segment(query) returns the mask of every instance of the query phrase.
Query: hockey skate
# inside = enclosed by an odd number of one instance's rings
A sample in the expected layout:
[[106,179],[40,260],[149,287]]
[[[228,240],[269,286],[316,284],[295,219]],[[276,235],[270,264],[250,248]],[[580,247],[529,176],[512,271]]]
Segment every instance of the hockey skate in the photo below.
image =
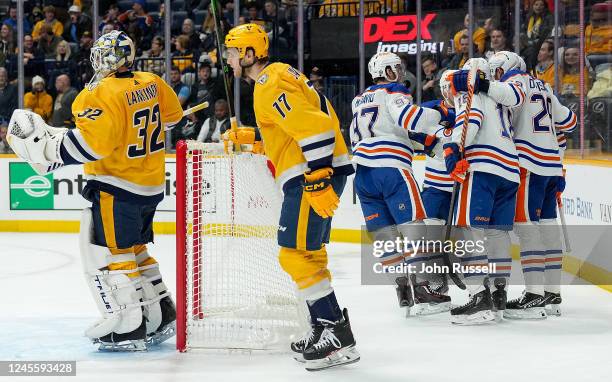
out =
[[412,285],[407,285],[408,293],[410,294],[409,299],[410,304],[407,306],[406,317],[413,316],[417,316],[430,315],[445,312],[451,310],[451,297],[445,294],[448,290],[448,286],[445,277],[440,284],[434,287],[427,281],[417,283],[416,278],[412,274]]
[[401,308],[405,307],[409,307],[413,305],[412,298],[412,294],[409,287],[408,282],[408,277],[398,277],[395,281],[397,285],[396,290],[399,306]]
[[300,363],[304,363],[306,362],[303,355],[304,350],[312,344],[318,342],[321,335],[324,329],[323,325],[313,325],[309,330],[304,337],[295,342],[292,342],[290,346],[292,351],[294,352],[294,359]]
[[342,365],[354,363],[360,360],[360,356],[355,347],[356,345],[351,329],[347,310],[346,307],[343,311],[344,319],[337,322],[332,322],[327,320],[319,319],[319,322],[322,324],[323,330],[318,341],[312,344],[304,350],[303,355],[306,364],[305,368],[309,371],[316,371]]
[[485,286],[485,289],[480,292],[470,296],[470,300],[464,305],[451,309],[451,323],[459,325],[474,325],[483,324],[495,321],[495,316],[492,311],[493,305],[490,290],[488,286]]
[[161,324],[155,332],[147,334],[146,342],[147,346],[155,346],[162,343],[176,334],[176,309],[174,303],[170,297],[171,296],[166,296],[159,301],[160,307],[161,307],[162,319]]
[[524,291],[520,298],[509,301],[506,306],[506,310],[504,312],[504,318],[513,319],[545,319],[547,316],[545,309],[544,297],[540,295]]
[[98,350],[102,352],[124,352],[145,351],[147,350],[146,343],[146,323],[144,315],[140,326],[134,330],[128,333],[111,333],[105,336],[91,340],[95,344],[99,344]]
[[502,278],[496,278],[494,281],[495,290],[491,294],[493,306],[493,312],[495,316],[496,321],[500,322],[503,318],[503,312],[505,311],[507,302],[507,293],[505,289],[506,284],[506,280]]
[[560,293],[545,292],[544,300],[545,310],[546,314],[550,316],[561,316],[561,312],[560,305],[562,303],[562,299]]

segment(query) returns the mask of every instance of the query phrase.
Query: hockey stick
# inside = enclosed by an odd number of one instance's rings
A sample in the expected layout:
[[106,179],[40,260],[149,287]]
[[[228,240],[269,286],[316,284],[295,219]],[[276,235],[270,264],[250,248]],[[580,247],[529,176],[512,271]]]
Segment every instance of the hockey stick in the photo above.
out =
[[[221,33],[225,33],[222,29],[222,24],[219,19],[219,15],[217,15],[218,10],[218,0],[211,0],[212,12],[215,25],[215,32],[217,44],[217,55],[218,61],[221,65],[224,87],[226,96],[226,100],[228,105],[228,114],[231,120],[233,107],[232,107],[230,86],[229,79],[229,69],[224,62],[223,55],[223,45],[221,39]],[[233,132],[236,130],[236,124],[230,122],[230,128]],[[237,116],[233,116],[235,117],[237,122]]]
[[572,251],[571,247],[571,243],[569,239],[568,231],[567,227],[562,203],[560,199],[559,199],[557,203],[559,214],[564,241],[565,248],[565,252],[568,253]]
[[[469,121],[469,115],[471,111],[472,103],[474,92],[475,79],[477,74],[477,69],[475,65],[470,70],[468,74],[468,97],[466,106],[462,125],[461,138],[459,148],[459,154],[460,160],[463,160],[465,156],[464,149]],[[454,181],[450,204],[449,213],[446,223],[444,241],[445,243],[450,240],[453,223],[452,223],[455,210],[455,205],[459,189],[459,183]],[[444,264],[449,268],[449,278],[461,289],[466,289],[466,286],[456,273],[452,270],[450,256],[449,252],[445,251],[443,256]]]
[[197,105],[187,109],[183,111],[183,117],[184,117],[197,112],[208,107],[209,107],[209,103],[206,101]]

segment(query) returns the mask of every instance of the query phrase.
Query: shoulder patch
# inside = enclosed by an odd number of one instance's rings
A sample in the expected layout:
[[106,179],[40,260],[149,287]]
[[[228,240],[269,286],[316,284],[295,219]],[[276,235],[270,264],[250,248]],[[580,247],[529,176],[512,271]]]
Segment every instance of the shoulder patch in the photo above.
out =
[[269,77],[267,73],[264,73],[263,75],[258,78],[257,83],[262,84],[262,85],[265,84]]

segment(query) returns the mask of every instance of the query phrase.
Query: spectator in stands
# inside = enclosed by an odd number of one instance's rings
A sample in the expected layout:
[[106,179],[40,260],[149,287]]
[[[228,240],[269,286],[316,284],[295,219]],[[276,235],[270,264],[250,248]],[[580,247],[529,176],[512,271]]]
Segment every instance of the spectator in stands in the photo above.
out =
[[13,152],[7,140],[8,124],[6,121],[1,121],[0,124],[0,154],[12,154]]
[[151,45],[151,49],[145,51],[141,57],[144,59],[142,63],[142,70],[154,73],[161,76],[165,73],[165,62],[164,43],[164,39],[159,36],[155,36],[152,40]]
[[45,82],[43,78],[37,75],[32,80],[32,91],[25,94],[24,97],[24,104],[25,108],[29,109],[38,114],[46,121],[48,121],[52,114],[53,102],[52,98],[45,90]]
[[73,127],[72,114],[72,104],[78,94],[77,90],[71,86],[71,82],[69,76],[65,74],[57,76],[55,84],[57,95],[54,104],[54,108],[51,120],[51,125],[57,127]]
[[493,29],[489,35],[490,39],[490,45],[486,52],[485,52],[484,56],[487,60],[491,57],[496,53],[500,51],[508,50],[510,49],[507,45],[507,41],[504,32],[500,29]]
[[2,24],[0,28],[0,66],[5,66],[5,64],[10,55],[12,55],[15,51],[15,44],[12,31],[10,26],[6,24]]
[[545,0],[535,0],[532,5],[531,10],[525,19],[526,23],[522,26],[521,39],[522,53],[527,65],[528,69],[533,68],[537,59],[539,49],[544,41],[550,34],[554,24],[554,20],[552,15],[548,9],[548,6]]
[[170,85],[173,89],[177,95],[182,106],[185,107],[190,96],[190,90],[188,86],[184,84],[181,80],[181,75],[180,71],[177,67],[173,66],[170,72]]
[[93,43],[93,37],[91,31],[85,31],[81,37],[78,52],[74,56],[74,62],[76,63],[77,71],[80,77],[79,78],[81,84],[87,84],[93,76],[93,69],[90,62],[90,56],[91,50]]
[[244,16],[239,16],[238,26],[239,25],[241,25],[246,24],[251,22],[251,21],[248,17]]
[[35,24],[32,34],[34,41],[39,41],[44,34],[43,27],[48,27],[56,37],[61,37],[63,33],[63,26],[61,22],[56,19],[55,7],[51,6],[46,6],[43,10],[45,18]]
[[[34,46],[33,38],[29,35],[24,35],[24,75],[27,82],[34,76],[41,72],[44,66],[44,53]],[[16,56],[14,56],[15,61],[16,63]],[[18,53],[18,49],[16,49],[16,53]]]
[[[118,19],[120,12],[119,8],[118,8],[117,4],[111,4],[105,14],[98,28],[102,35],[107,33],[115,29],[120,29],[120,23]],[[110,25],[108,32],[104,32],[104,28],[108,25]]]
[[[469,39],[467,35],[465,35],[460,38],[459,42],[459,49],[452,58],[448,64],[448,69],[461,69],[465,63],[469,58]],[[474,49],[474,57],[479,57],[478,51]]]
[[[9,16],[2,23],[10,26],[13,31],[17,31],[17,9],[15,4],[11,3],[9,10]],[[24,13],[23,21],[24,27],[24,34],[29,34],[32,32],[32,28],[31,24]]]
[[182,28],[182,35],[186,36],[189,40],[189,45],[192,49],[197,50],[201,42],[199,35],[196,33],[194,25],[193,20],[188,18],[183,21]]
[[537,78],[549,84],[554,88],[555,84],[554,83],[554,59],[553,55],[554,51],[554,44],[551,40],[546,40],[541,46],[537,56],[537,63],[532,71],[532,75]]
[[594,83],[591,89],[588,93],[587,96],[589,100],[596,98],[606,97],[607,98],[612,98],[612,64],[610,63],[599,65],[596,69],[596,78]]
[[201,63],[198,70],[198,81],[192,86],[191,93],[192,98],[190,104],[194,105],[194,106],[203,102],[209,102],[209,107],[196,113],[197,119],[201,122],[211,115],[212,111],[212,107],[211,107],[218,98],[222,97],[222,91],[217,81],[211,77],[212,69],[211,64],[206,61]]
[[114,26],[111,24],[106,24],[102,27],[101,34],[102,35],[109,33],[114,30],[115,30]]
[[17,108],[17,103],[18,99],[17,90],[16,86],[8,82],[8,72],[4,67],[0,67],[0,120],[4,119],[6,121],[10,120],[13,110]]
[[[579,70],[579,49],[575,47],[567,47],[563,53],[563,62],[561,66],[560,81],[560,94],[565,96],[570,95],[578,97],[580,93],[579,90],[580,89],[579,82],[580,77]],[[590,88],[588,71],[584,67],[584,76],[585,82],[584,93],[586,93],[586,89]]]
[[[357,4],[352,0],[324,0],[321,5],[319,12],[319,17],[339,17],[358,16],[358,11]],[[370,8],[366,6],[365,11],[366,15],[370,14]],[[345,4],[350,3],[352,4]]]
[[311,71],[309,76],[309,80],[312,82],[313,88],[323,94],[324,94],[325,89],[324,88],[324,77],[322,71],[317,67],[313,67]]
[[610,2],[594,4],[591,9],[591,14],[590,23],[585,29],[585,49],[587,54],[612,54],[612,2]]
[[70,46],[67,41],[63,40],[57,43],[55,60],[59,62],[66,62],[70,60],[71,54],[71,50]]
[[226,99],[218,99],[214,105],[214,115],[210,117],[203,123],[196,139],[201,142],[219,142],[223,133],[230,128],[230,121],[228,117],[228,105]]
[[[212,11],[212,2],[209,8],[208,13],[203,23],[201,30],[200,39],[202,42],[200,46],[202,52],[208,53],[209,58],[212,63],[216,65],[217,63],[217,47],[215,31],[216,31],[216,27]],[[223,25],[222,29],[227,32],[230,28],[230,27],[225,17],[222,17],[220,21]],[[224,41],[224,36],[221,36],[221,40]],[[219,4],[217,1],[213,4]]]
[[[473,25],[473,42],[477,47],[477,52],[481,54],[485,51],[485,44],[486,32],[484,28],[480,27],[475,23]],[[469,26],[470,22],[470,17],[468,13],[464,18],[464,29],[462,29],[455,34],[453,39],[454,45],[454,52],[456,53],[460,51],[461,43],[461,38],[468,35]],[[469,50],[469,44],[468,47]]]
[[252,21],[253,20],[259,20],[263,18],[261,12],[260,8],[257,2],[254,1],[246,4],[248,18]]
[[138,49],[143,42],[147,43],[151,40],[142,37],[148,36],[150,29],[153,24],[153,18],[149,15],[147,13],[144,8],[146,4],[145,0],[135,0],[131,9],[118,16],[118,21],[123,25],[123,29],[127,31],[127,33],[133,40]]
[[193,72],[195,68],[194,55],[190,48],[190,42],[189,38],[185,35],[179,35],[175,40],[175,51],[172,55],[172,66],[177,67],[181,73],[189,72]]
[[63,37],[66,41],[76,44],[80,44],[80,39],[84,32],[92,30],[92,22],[90,18],[86,15],[81,12],[81,8],[77,5],[73,5],[68,9],[69,15],[69,19],[64,26],[64,30]]
[[57,45],[62,41],[61,37],[56,36],[49,25],[43,25],[41,28],[41,36],[38,42],[38,46],[46,58],[51,59],[55,57]]
[[422,61],[422,68],[425,76],[422,82],[422,101],[424,102],[432,100],[440,99],[441,93],[439,86],[439,82],[442,72],[438,67],[436,62],[433,56],[425,56]]

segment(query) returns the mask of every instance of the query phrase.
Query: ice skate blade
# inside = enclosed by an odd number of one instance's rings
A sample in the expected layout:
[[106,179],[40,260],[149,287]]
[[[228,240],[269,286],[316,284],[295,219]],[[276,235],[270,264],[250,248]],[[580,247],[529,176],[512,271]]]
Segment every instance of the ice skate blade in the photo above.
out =
[[300,363],[306,363],[306,361],[301,353],[297,353],[293,355],[294,360],[295,360]]
[[516,309],[505,309],[503,317],[509,319],[520,319],[535,320],[539,320],[546,319],[547,315],[545,309],[541,307],[534,307],[536,308]]
[[151,346],[155,346],[159,345],[176,334],[176,329],[175,322],[171,322],[163,328],[152,335],[147,337],[146,342],[147,347]]
[[417,304],[412,307],[413,308],[408,308],[406,312],[407,316],[424,316],[436,314],[445,312],[450,311],[451,307],[451,302],[444,302],[446,303],[434,304],[427,303]]
[[327,369],[338,366],[351,364],[360,361],[360,355],[356,349],[354,345],[349,347],[340,349],[330,355],[329,356],[319,360],[305,360],[306,365],[305,368],[308,371],[318,371]]
[[462,325],[466,326],[471,325],[478,325],[490,323],[495,323],[495,316],[491,310],[485,310],[469,315],[459,315],[451,316],[451,322],[456,325]]
[[550,305],[546,305],[545,310],[547,316],[561,316],[561,313],[560,304],[548,304]]
[[96,339],[96,340],[91,341],[95,344],[99,344],[98,351],[101,352],[140,352],[147,351],[146,343],[145,340],[130,340],[119,342],[102,342]]
[[495,317],[495,321],[498,322],[498,323],[503,321],[503,310],[499,310],[497,311],[493,311],[493,313]]

